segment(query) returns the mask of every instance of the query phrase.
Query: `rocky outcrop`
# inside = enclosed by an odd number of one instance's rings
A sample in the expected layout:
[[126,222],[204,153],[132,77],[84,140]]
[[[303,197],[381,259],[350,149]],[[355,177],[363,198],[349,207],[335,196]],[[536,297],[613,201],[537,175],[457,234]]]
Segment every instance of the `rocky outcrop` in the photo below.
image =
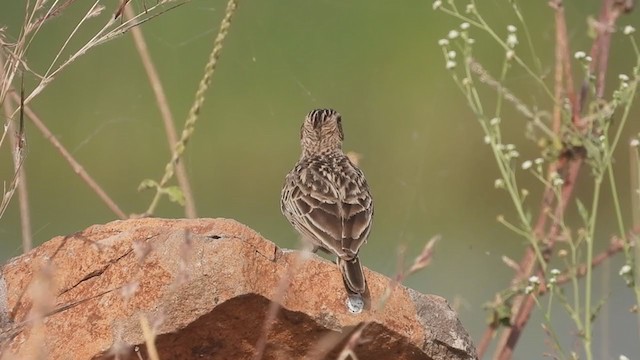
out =
[[28,253],[13,259],[3,266],[0,279],[0,349],[3,359],[123,359],[154,358],[154,348],[161,359],[325,359],[336,359],[341,352],[353,351],[359,359],[475,359],[475,350],[468,335],[444,299],[399,286],[388,295],[389,278],[365,269],[371,298],[367,309],[355,315],[345,306],[346,296],[341,276],[335,265],[317,256],[281,249],[252,230],[232,220],[218,219],[174,220],[148,218],[119,221],[94,226],[72,235],[56,237]]

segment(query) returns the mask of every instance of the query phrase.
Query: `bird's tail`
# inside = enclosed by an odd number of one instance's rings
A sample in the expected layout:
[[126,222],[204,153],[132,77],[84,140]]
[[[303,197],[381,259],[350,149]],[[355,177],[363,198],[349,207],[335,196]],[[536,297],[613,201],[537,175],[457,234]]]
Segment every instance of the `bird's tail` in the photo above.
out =
[[350,260],[345,260],[338,257],[337,262],[339,268],[342,275],[345,286],[348,292],[357,294],[361,294],[365,293],[366,287],[366,280],[358,257],[357,256]]

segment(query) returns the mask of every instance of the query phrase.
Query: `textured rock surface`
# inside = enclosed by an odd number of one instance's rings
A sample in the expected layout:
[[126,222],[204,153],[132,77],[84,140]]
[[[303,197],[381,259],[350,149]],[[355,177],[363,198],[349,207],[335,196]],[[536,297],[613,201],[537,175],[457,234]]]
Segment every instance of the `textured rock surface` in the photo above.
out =
[[[161,359],[251,359],[258,343],[268,333],[263,359],[335,358],[345,347],[353,349],[359,359],[472,359],[477,357],[470,338],[444,299],[421,293],[399,286],[380,310],[377,305],[389,282],[389,278],[365,269],[372,301],[370,308],[357,315],[349,313],[345,305],[346,297],[341,277],[335,265],[317,256],[309,256],[303,263],[299,252],[281,250],[252,230],[232,220],[220,219],[177,220],[155,219],[133,219],[94,226],[72,235],[57,237],[3,266],[0,281],[0,350],[4,358],[91,359],[114,358],[127,359],[148,358],[141,324],[147,319],[156,336],[155,343]],[[275,320],[267,332],[264,327],[265,319],[271,314]],[[271,299],[282,305],[277,312],[273,310]]]

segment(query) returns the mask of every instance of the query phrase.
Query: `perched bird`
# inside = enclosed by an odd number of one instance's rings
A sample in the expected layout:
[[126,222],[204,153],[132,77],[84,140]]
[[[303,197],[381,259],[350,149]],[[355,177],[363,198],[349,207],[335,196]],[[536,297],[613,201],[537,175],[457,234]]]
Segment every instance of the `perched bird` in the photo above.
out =
[[281,196],[281,210],[284,215],[305,240],[313,246],[313,253],[319,249],[337,255],[337,263],[349,294],[363,294],[366,289],[366,282],[358,256],[359,249],[367,240],[371,227],[373,212],[372,198],[363,172],[355,166],[343,152],[342,147],[344,136],[339,113],[331,109],[317,109],[308,113],[302,125],[300,134],[302,151],[300,159],[286,177]]

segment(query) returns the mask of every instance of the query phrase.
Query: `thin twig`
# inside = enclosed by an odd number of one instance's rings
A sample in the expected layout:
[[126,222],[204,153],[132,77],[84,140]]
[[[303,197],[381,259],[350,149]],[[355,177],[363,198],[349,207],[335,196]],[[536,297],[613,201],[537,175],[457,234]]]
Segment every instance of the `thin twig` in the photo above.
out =
[[[29,119],[30,119],[46,139],[56,148],[71,167],[75,173],[79,175],[81,179],[85,181],[90,188],[94,191],[107,206],[112,211],[121,219],[125,219],[128,217],[119,207],[107,194],[102,188],[86,171],[83,167],[60,142],[52,133],[37,115],[30,107],[25,106],[24,110]],[[17,95],[12,93],[13,98],[17,100]]]
[[[10,144],[13,156],[14,168],[16,175],[18,199],[20,215],[23,252],[31,250],[33,242],[33,238],[32,231],[28,197],[27,180],[24,162],[26,155],[26,149],[24,149],[24,134],[22,134],[16,129],[14,121],[9,120],[9,135]],[[14,108],[10,98],[5,98],[3,106],[5,116],[8,120]]]
[[[624,241],[616,237],[611,239],[610,244],[607,249],[598,254],[594,256],[591,264],[591,268],[595,268],[600,265],[606,260],[610,258],[614,255],[620,252],[624,249]],[[585,276],[587,272],[587,264],[582,264],[577,267],[575,274],[563,274],[558,276],[556,284],[561,285],[566,283],[572,280],[571,277],[581,278]],[[634,235],[634,231],[631,231],[630,234]]]
[[173,177],[175,170],[175,166],[183,154],[187,143],[195,129],[195,125],[199,116],[200,111],[205,99],[205,94],[210,85],[223,47],[224,41],[229,31],[231,25],[231,21],[237,7],[237,0],[228,0],[224,18],[221,22],[219,31],[214,41],[212,50],[205,68],[203,76],[196,91],[195,98],[184,125],[181,137],[177,143],[175,143],[171,158],[165,167],[165,172],[159,184],[156,188],[156,193],[145,214],[150,216],[155,210],[163,193],[162,190],[169,180]]
[[270,303],[265,318],[261,334],[256,344],[254,356],[251,358],[254,360],[261,360],[263,357],[267,346],[268,336],[280,310],[282,301],[285,297],[291,281],[300,268],[311,254],[307,251],[302,251],[297,253],[294,257],[293,263],[289,265],[287,270],[283,277],[280,280],[273,296],[273,299]]
[[473,58],[469,57],[469,68],[473,73],[477,75],[480,81],[495,89],[500,96],[509,102],[525,117],[531,120],[535,120],[537,118],[538,114],[533,111],[521,100],[500,82],[492,77],[487,70],[485,70],[483,66]]
[[26,28],[25,35],[29,34],[33,29],[39,27],[46,21],[58,16],[76,0],[65,0],[63,3],[55,7],[52,6],[46,14],[36,19],[34,23],[30,23]]
[[366,320],[366,322],[360,323],[352,333],[338,356],[337,360],[345,360],[350,357],[353,360],[358,360],[358,359],[355,353],[355,349],[360,342],[364,331],[368,326],[371,322]]
[[496,331],[499,325],[497,322],[493,321],[487,327],[484,332],[481,339],[478,343],[477,347],[478,359],[482,359],[492,341],[493,341]]
[[[21,233],[23,248],[23,253],[31,250],[33,242],[32,228],[29,207],[27,182],[26,171],[24,166],[24,162],[26,157],[26,139],[24,131],[24,109],[20,110],[20,120],[19,131],[15,126],[15,121],[11,121],[11,115],[14,109],[11,99],[5,98],[2,106],[8,126],[9,137],[15,174],[13,186],[17,186],[21,226]],[[0,78],[4,78],[4,57],[0,53]],[[20,103],[20,107],[23,108],[24,92],[22,88],[20,99],[15,102]],[[3,193],[3,203],[5,203]]]
[[[157,105],[162,118],[170,150],[172,146],[178,142],[174,119],[170,109],[168,103],[161,81],[148,49],[142,30],[138,27],[133,27],[131,32],[137,51],[147,75],[156,99]],[[187,218],[197,218],[195,202],[186,169],[183,162],[178,162],[176,166],[176,177],[185,199],[185,214]],[[125,6],[124,15],[127,21],[133,19],[135,15],[129,2],[124,2]]]
[[148,320],[145,315],[140,314],[139,319],[147,351],[149,358],[153,360],[160,360],[160,359],[155,343],[156,338],[155,331],[150,325]]
[[574,88],[570,51],[568,39],[563,0],[554,0],[550,2],[551,7],[555,10],[554,15],[556,27],[556,55],[561,57],[556,61],[561,61],[564,79],[565,89],[564,89],[571,106],[572,111],[571,114],[574,123],[578,123],[578,118],[580,115],[580,109]]
[[[147,12],[135,16],[132,20],[118,24],[116,19],[110,18],[102,28],[96,32],[94,36],[64,61],[60,65],[54,66],[61,57],[62,50],[68,46],[72,41],[79,29],[84,26],[89,19],[93,18],[105,8],[96,1],[91,8],[78,23],[57,54],[44,75],[35,74],[40,80],[33,90],[25,100],[25,104],[29,103],[34,97],[41,93],[60,72],[73,62],[93,48],[104,43],[114,39],[133,28],[139,26],[145,22],[154,18],[185,3],[186,2],[179,2],[162,10],[167,3],[174,0],[160,2],[149,8]],[[18,60],[24,57],[18,56]]]

